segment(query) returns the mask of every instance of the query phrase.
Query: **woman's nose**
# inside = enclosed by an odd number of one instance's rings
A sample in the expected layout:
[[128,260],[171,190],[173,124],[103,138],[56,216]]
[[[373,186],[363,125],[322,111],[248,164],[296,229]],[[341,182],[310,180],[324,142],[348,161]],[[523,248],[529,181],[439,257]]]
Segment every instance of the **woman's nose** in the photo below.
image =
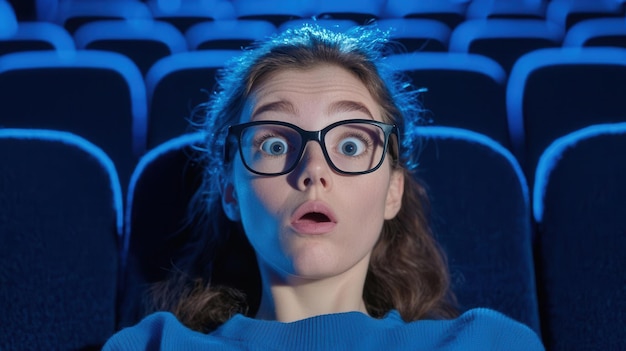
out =
[[309,142],[306,146],[302,157],[296,169],[298,173],[298,188],[305,190],[310,187],[315,186],[320,186],[325,189],[330,189],[331,185],[331,176],[333,172],[324,155],[320,144],[315,142]]

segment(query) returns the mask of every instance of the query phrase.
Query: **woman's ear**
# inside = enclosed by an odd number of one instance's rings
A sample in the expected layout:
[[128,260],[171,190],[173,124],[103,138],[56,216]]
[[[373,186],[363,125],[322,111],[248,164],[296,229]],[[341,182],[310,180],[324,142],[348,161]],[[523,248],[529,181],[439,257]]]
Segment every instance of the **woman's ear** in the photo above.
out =
[[404,172],[400,170],[392,170],[391,177],[386,200],[385,207],[384,218],[387,220],[392,219],[396,216],[400,209],[402,205],[402,201],[404,189]]
[[225,213],[228,218],[232,221],[240,221],[241,217],[237,198],[236,193],[234,187],[232,183],[227,181],[222,184],[221,195],[222,201],[222,206]]

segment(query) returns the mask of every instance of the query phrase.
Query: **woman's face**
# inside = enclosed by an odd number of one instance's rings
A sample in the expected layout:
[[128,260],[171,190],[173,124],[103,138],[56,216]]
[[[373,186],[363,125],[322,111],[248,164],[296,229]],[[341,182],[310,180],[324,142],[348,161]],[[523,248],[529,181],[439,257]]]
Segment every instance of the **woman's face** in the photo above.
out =
[[[259,264],[282,278],[295,277],[310,279],[320,279],[345,274],[368,266],[370,254],[379,237],[384,220],[393,218],[399,210],[403,188],[402,172],[392,169],[389,154],[378,171],[362,175],[345,175],[334,172],[327,162],[318,143],[313,141],[307,144],[300,162],[292,172],[278,176],[261,176],[248,171],[237,153],[233,165],[232,176],[225,189],[224,198],[225,209],[231,219],[241,220],[247,235],[259,258]],[[273,73],[256,86],[246,104],[239,122],[260,121],[285,121],[309,131],[320,130],[334,122],[350,119],[370,119],[382,121],[380,108],[361,81],[345,69],[332,65],[322,65],[306,70],[289,69]]]

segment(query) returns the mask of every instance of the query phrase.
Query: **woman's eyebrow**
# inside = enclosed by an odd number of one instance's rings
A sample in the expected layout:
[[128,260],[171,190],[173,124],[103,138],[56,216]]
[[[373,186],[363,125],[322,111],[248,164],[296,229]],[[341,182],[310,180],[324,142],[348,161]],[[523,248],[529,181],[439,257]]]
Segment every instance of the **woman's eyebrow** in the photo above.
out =
[[372,119],[374,118],[371,112],[363,103],[355,101],[347,100],[340,100],[342,101],[337,101],[330,104],[327,110],[328,115],[333,114],[345,112],[351,112],[356,111],[361,112],[367,115]]
[[255,108],[250,118],[253,119],[257,116],[263,113],[271,111],[274,112],[279,112],[286,113],[292,115],[297,115],[297,110],[294,105],[290,102],[284,100],[276,101],[260,105]]

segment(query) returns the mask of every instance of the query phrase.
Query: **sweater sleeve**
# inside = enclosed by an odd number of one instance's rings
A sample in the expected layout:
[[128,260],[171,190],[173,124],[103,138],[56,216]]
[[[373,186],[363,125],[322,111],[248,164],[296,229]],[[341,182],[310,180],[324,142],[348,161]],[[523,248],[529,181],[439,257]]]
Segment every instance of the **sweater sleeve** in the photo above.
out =
[[468,343],[471,344],[475,341],[482,346],[480,348],[484,350],[535,351],[544,351],[545,349],[539,337],[531,328],[504,315],[496,311],[489,309],[478,308],[469,311],[463,314],[459,319],[461,322],[465,320],[467,328],[465,328]]

